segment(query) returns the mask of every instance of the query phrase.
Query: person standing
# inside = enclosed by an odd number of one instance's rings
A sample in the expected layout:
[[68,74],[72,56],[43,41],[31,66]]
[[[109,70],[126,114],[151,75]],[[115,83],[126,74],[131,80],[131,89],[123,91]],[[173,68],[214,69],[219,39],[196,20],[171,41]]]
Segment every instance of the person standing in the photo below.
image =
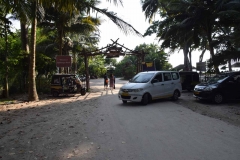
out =
[[113,89],[115,89],[115,78],[116,78],[113,74],[114,80],[114,85]]
[[104,90],[108,88],[108,77],[106,73],[104,75]]
[[115,79],[114,81],[114,76],[111,72],[109,79],[110,79],[110,89],[112,90],[113,89],[115,84],[114,83]]

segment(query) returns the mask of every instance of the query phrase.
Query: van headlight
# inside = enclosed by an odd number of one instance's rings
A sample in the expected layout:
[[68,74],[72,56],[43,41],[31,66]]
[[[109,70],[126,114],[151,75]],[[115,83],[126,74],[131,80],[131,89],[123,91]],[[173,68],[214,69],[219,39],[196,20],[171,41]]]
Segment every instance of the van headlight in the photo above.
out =
[[212,88],[208,86],[209,87],[206,87],[202,90],[207,91],[212,91]]

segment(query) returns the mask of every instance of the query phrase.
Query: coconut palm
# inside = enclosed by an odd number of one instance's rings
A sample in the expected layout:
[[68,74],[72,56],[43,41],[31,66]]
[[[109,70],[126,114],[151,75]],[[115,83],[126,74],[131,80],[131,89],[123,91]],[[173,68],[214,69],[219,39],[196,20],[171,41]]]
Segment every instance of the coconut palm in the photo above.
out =
[[[214,65],[215,72],[218,73],[219,71],[218,67],[221,62],[218,62],[219,58],[218,52],[214,52],[222,43],[221,39],[218,35],[225,33],[223,31],[224,27],[221,23],[225,15],[225,21],[231,17],[231,23],[226,23],[224,24],[230,27],[234,27],[228,24],[235,24],[234,30],[231,37],[236,34],[234,33],[237,29],[236,24],[239,24],[236,15],[239,15],[239,2],[232,0],[226,1],[222,0],[214,1],[206,1],[207,3],[203,1],[194,1],[178,0],[176,1],[172,1],[167,3],[167,9],[163,10],[160,4],[163,1],[157,2],[160,6],[160,12],[164,19],[163,21],[153,23],[153,24],[146,33],[147,34],[157,33],[159,37],[164,38],[164,42],[166,47],[170,46],[170,47],[174,46],[173,43],[179,43],[181,45],[174,45],[178,47],[182,46],[180,42],[194,42],[195,46],[202,49],[202,54],[205,53],[206,48],[210,52],[212,65]],[[182,41],[176,41],[176,38],[181,36],[186,38],[180,40]],[[177,19],[177,17],[182,17],[181,19]],[[151,11],[145,10],[149,13]],[[177,23],[171,23],[175,21]],[[234,13],[235,17],[232,16]],[[182,34],[185,32],[186,34]],[[184,43],[186,47],[186,43]]]
[[[191,56],[193,37],[193,33],[186,24],[182,23],[185,19],[186,10],[186,6],[181,7],[177,7],[169,2],[162,0],[164,1],[156,1],[152,0],[150,1],[144,1],[143,5],[143,9],[145,12],[146,17],[150,19],[151,20],[154,14],[154,13],[159,12],[161,17],[163,17],[163,20],[159,21],[155,21],[151,27],[149,27],[145,34],[145,36],[157,32],[157,37],[159,37],[159,41],[163,39],[163,42],[161,46],[163,48],[170,48],[170,54],[175,52],[176,49],[181,49],[183,50],[184,58],[184,70],[192,71]],[[189,54],[189,59],[188,57]]]
[[[38,22],[37,18],[39,14],[44,12],[43,7],[45,8],[54,7],[61,12],[70,13],[70,15],[79,11],[89,14],[91,10],[102,13],[103,14],[110,18],[117,26],[127,34],[132,33],[136,33],[136,35],[142,35],[130,25],[120,18],[117,17],[113,12],[109,12],[105,9],[102,9],[95,7],[97,1],[95,0],[77,0],[73,1],[57,0],[27,0],[29,1],[22,0],[18,0],[14,1],[10,0],[7,0],[7,4],[11,4],[11,6],[14,10],[16,13],[20,12],[17,8],[24,5],[25,4],[29,4],[29,7],[25,10],[26,12],[24,12],[26,17],[30,15],[31,33],[31,42],[30,51],[29,58],[30,56],[29,71],[29,101],[34,101],[38,100],[38,97],[36,89],[35,76],[36,75],[35,71],[36,45],[36,32],[37,22]],[[120,3],[121,5],[121,0],[113,0],[114,4]]]
[[1,2],[0,3],[0,27],[0,37],[4,37],[5,41],[5,53],[0,55],[1,56],[2,64],[4,65],[1,65],[5,68],[3,80],[4,85],[3,88],[3,95],[5,98],[9,98],[8,81],[8,71],[9,73],[8,64],[8,36],[11,32],[10,28],[11,22],[7,16],[7,15],[10,11],[11,8],[7,5],[4,4],[7,4],[3,1]]
[[240,54],[239,50],[240,44],[239,42],[240,20],[238,17],[240,16],[240,2],[238,1],[231,0],[229,1],[219,1],[219,4],[218,2],[216,7],[221,8],[218,13],[219,19],[219,25],[218,25],[222,32],[218,34],[217,38],[215,43],[217,44],[217,54],[214,62],[212,61],[213,64],[223,65],[228,64],[229,71],[232,71],[231,62],[234,61],[238,61],[240,58]]

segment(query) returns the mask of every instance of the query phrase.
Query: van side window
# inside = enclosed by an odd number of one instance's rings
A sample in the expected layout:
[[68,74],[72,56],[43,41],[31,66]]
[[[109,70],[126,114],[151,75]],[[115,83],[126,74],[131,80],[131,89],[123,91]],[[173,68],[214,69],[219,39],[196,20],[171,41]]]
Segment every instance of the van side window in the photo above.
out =
[[169,73],[163,73],[164,79],[164,81],[169,81],[173,78],[171,78],[171,74]]
[[175,80],[179,79],[179,74],[175,73],[177,72],[172,72],[172,76],[173,80]]
[[156,79],[160,82],[164,81],[162,79],[162,73],[160,73],[156,75],[155,79]]

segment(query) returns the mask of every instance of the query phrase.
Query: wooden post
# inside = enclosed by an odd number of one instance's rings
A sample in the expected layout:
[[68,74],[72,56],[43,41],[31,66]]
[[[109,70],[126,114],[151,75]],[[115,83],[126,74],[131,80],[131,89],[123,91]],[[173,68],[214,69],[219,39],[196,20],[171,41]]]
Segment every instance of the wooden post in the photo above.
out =
[[84,52],[84,57],[85,67],[86,81],[86,89],[88,92],[90,88],[89,77],[88,63],[88,57],[86,52]]
[[142,62],[145,62],[145,52],[141,52],[141,57],[140,61],[141,65],[140,68],[140,72],[144,71],[143,70],[142,66]]

